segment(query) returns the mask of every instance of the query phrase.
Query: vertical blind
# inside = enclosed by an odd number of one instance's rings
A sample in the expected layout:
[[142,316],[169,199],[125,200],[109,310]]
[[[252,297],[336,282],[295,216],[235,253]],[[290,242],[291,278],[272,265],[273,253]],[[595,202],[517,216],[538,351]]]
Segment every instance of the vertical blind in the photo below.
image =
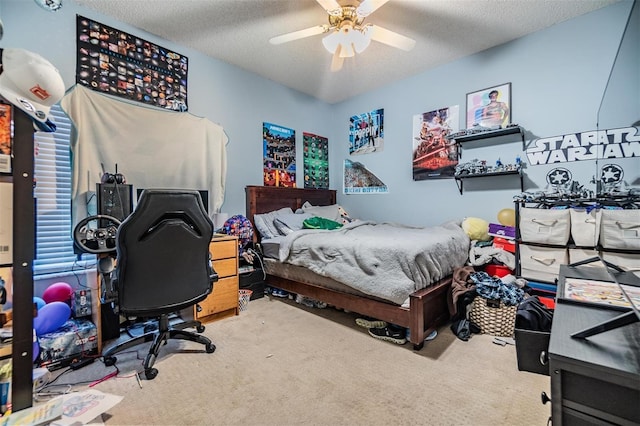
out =
[[[57,126],[55,133],[36,132],[34,139],[36,152],[35,161],[35,176],[36,184],[34,193],[36,198],[36,258],[34,262],[34,275],[39,275],[66,272],[78,267],[77,257],[74,251],[71,224],[71,172],[70,149],[71,121],[58,104],[51,108],[51,115]],[[94,259],[94,256],[86,256],[81,260]]]

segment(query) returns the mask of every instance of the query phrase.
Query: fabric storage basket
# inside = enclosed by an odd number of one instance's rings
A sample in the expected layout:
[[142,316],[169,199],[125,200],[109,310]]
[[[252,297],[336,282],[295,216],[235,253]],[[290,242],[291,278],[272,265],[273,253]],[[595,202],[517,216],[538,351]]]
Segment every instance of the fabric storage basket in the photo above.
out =
[[515,321],[517,306],[506,306],[501,300],[490,300],[478,295],[473,301],[473,306],[469,314],[469,319],[481,328],[481,333],[497,336],[508,337],[514,337]]
[[570,222],[571,236],[575,244],[579,246],[587,246],[592,247],[597,245],[600,232],[601,210],[597,209],[592,209],[589,211],[585,208],[570,208]]
[[525,242],[542,243],[556,245],[565,245],[568,243],[571,231],[570,226],[570,213],[568,209],[559,210],[551,209],[521,208],[519,224],[521,240]]
[[603,209],[602,212],[600,238],[600,242],[603,248],[619,249],[640,250],[640,210],[636,209],[632,210],[611,210]]
[[[633,272],[636,276],[640,277],[640,253],[614,253],[603,251],[602,256],[603,259],[623,269],[623,270]],[[598,262],[600,265],[602,264]]]
[[553,248],[530,246],[523,244],[519,245],[520,254],[521,276],[533,280],[539,280],[553,283],[558,277],[560,265],[568,263],[568,254],[566,248]]
[[[568,254],[569,258],[568,259],[568,263],[572,264],[578,262],[596,257],[599,255],[599,252],[594,249],[569,249]],[[599,261],[595,261],[582,266],[587,266],[592,267],[590,266],[602,267],[602,263]]]

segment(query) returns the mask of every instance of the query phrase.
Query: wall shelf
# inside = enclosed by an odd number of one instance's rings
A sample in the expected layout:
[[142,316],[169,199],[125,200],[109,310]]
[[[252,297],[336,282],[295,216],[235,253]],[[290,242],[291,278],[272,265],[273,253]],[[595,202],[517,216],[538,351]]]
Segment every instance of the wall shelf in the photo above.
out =
[[465,175],[455,176],[456,183],[458,187],[459,191],[462,196],[463,193],[463,181],[466,179],[478,178],[503,176],[512,175],[519,175],[520,181],[521,192],[524,192],[523,185],[523,178],[522,169],[517,170],[507,171],[485,173],[481,174],[471,174]]
[[477,133],[455,137],[450,138],[454,140],[458,143],[461,143],[490,138],[492,138],[519,133],[522,138],[524,144],[524,129],[519,126],[514,126],[501,129]]

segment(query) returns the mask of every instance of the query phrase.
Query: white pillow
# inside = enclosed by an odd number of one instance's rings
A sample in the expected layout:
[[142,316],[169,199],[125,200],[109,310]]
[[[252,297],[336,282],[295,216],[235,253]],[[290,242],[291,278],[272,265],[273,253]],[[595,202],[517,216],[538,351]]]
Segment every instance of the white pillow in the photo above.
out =
[[315,216],[325,218],[342,224],[346,224],[351,222],[352,220],[342,206],[338,204],[331,205],[327,206],[311,206],[307,201],[302,207],[303,213],[309,213]]
[[256,227],[262,238],[266,239],[275,237],[281,235],[275,225],[274,221],[279,215],[288,214],[293,214],[293,210],[287,207],[278,210],[263,214],[254,214],[254,222]]

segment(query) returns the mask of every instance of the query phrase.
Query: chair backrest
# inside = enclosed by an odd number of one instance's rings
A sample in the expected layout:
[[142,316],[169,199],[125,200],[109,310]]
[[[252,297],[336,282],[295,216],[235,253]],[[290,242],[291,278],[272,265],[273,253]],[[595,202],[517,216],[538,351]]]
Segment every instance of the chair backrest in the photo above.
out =
[[120,312],[126,315],[143,316],[153,316],[173,312],[193,305],[206,298],[212,289],[211,270],[209,264],[209,246],[213,233],[213,224],[207,215],[198,191],[185,190],[147,189],[142,194],[135,210],[119,227],[117,237],[117,268],[116,272]]

